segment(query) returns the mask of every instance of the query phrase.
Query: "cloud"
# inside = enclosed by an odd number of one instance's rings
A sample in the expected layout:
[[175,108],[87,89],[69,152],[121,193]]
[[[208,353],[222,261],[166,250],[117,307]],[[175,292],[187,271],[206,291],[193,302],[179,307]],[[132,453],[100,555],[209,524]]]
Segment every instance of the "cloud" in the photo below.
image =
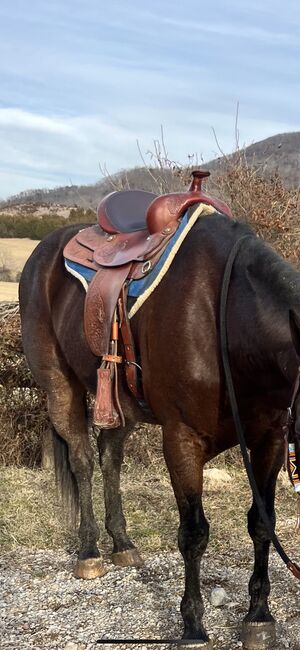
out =
[[210,23],[203,20],[177,20],[173,18],[165,17],[157,17],[160,23],[176,28],[181,31],[189,32],[190,36],[194,32],[199,34],[204,33],[219,36],[252,40],[259,40],[266,44],[266,40],[271,41],[273,45],[275,42],[279,43],[287,42],[290,44],[293,37],[288,33],[275,31],[247,24],[237,23],[226,23],[225,21],[219,22],[216,20]]
[[[0,196],[5,197],[18,191],[36,187],[52,187],[60,184],[96,182],[101,177],[99,165],[107,164],[109,171],[113,172],[125,167],[142,164],[136,142],[137,138],[147,159],[147,151],[153,151],[153,140],[160,136],[160,117],[164,127],[166,144],[170,158],[180,162],[187,162],[188,155],[196,153],[207,161],[219,153],[212,131],[212,125],[215,129],[222,149],[227,152],[233,151],[234,143],[234,129],[235,107],[228,107],[227,115],[221,108],[213,111],[196,107],[187,111],[180,106],[174,106],[173,111],[157,109],[150,109],[143,114],[131,114],[128,106],[123,115],[123,123],[117,123],[117,118],[113,114],[109,120],[101,115],[94,114],[82,116],[50,117],[13,109],[0,110],[0,135],[2,143],[0,150]],[[255,140],[288,130],[289,123],[266,120],[261,117],[248,117],[241,112],[239,123],[241,144],[248,144]]]
[[53,118],[28,112],[18,108],[0,108],[0,128],[2,127],[18,129],[25,129],[29,131],[38,131],[46,133],[55,134],[74,137],[75,134],[71,124],[57,118]]
[[299,128],[297,94],[299,53],[297,30],[300,14],[296,0],[287,0],[284,12],[278,0],[267,0],[262,5],[258,0],[232,1],[228,6],[220,0],[200,6],[197,0],[191,0],[188,15],[185,6],[172,0],[152,0],[150,9],[136,0],[112,0],[105,4],[95,0],[64,0],[42,3],[21,3],[16,13],[14,3],[0,5],[0,76],[1,90],[0,113],[0,168],[2,172],[1,196],[16,192],[24,178],[23,188],[67,184],[70,178],[75,182],[92,182],[99,177],[99,163],[106,163],[111,171],[141,163],[136,146],[137,137],[144,151],[153,148],[153,141],[163,124],[170,157],[185,161],[187,154],[196,151],[208,160],[218,153],[211,129],[215,128],[222,148],[229,152],[233,149],[236,102],[240,102],[240,141],[248,143],[277,133]]

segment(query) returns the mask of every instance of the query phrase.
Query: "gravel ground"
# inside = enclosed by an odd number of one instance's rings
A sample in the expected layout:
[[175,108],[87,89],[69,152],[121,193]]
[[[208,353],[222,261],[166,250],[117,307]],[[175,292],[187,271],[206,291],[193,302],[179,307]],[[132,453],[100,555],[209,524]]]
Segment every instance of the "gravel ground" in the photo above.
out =
[[[163,553],[146,557],[145,566],[141,569],[130,568],[124,569],[118,568],[107,562],[108,572],[103,578],[92,581],[77,580],[71,575],[74,558],[63,551],[34,551],[22,549],[17,552],[10,552],[1,557],[0,587],[2,594],[0,617],[1,650],[26,649],[95,650],[113,647],[117,650],[128,648],[127,644],[105,645],[96,643],[99,638],[177,638],[181,636],[182,624],[179,609],[183,586],[183,567],[179,553]],[[239,638],[240,623],[247,610],[248,603],[247,586],[252,559],[248,550],[242,549],[223,556],[207,551],[203,564],[202,582],[205,607],[205,624],[214,644],[214,650],[235,650],[242,647]],[[272,552],[270,574],[272,582],[271,603],[272,611],[277,620],[277,650],[300,650],[300,584],[287,571]],[[220,607],[213,607],[210,602],[212,589],[217,586],[223,587],[226,591],[226,602]],[[157,645],[147,646],[140,643],[131,648],[162,650],[170,649],[170,645]]]

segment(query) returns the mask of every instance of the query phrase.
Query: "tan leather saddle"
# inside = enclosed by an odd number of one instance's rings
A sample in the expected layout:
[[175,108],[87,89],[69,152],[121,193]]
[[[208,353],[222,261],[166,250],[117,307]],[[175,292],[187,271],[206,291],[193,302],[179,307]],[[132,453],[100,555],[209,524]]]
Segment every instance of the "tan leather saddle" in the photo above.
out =
[[[202,180],[210,175],[208,171],[194,171],[191,185],[187,192],[169,194],[158,196],[152,193],[139,190],[129,190],[111,193],[100,202],[97,213],[99,224],[81,230],[68,243],[63,251],[65,258],[97,271],[89,286],[86,297],[84,315],[84,328],[86,337],[92,352],[103,360],[101,377],[98,377],[98,388],[96,406],[101,403],[103,395],[109,393],[108,383],[113,374],[111,364],[115,367],[122,360],[117,354],[118,327],[114,321],[116,317],[116,308],[119,303],[119,325],[122,335],[126,359],[125,368],[129,387],[135,396],[139,398],[133,343],[128,322],[124,289],[127,280],[141,278],[150,272],[163,253],[170,239],[177,230],[181,217],[190,206],[200,202],[212,205],[219,211],[231,216],[231,212],[226,204],[203,193],[201,189]],[[94,416],[99,426],[114,427],[119,420],[111,400],[111,412],[109,417],[101,412]]]
[[194,171],[191,185],[188,192],[169,194],[160,196],[139,190],[129,190],[111,193],[102,200],[97,210],[98,224],[81,230],[65,247],[64,254],[66,258],[79,263],[98,272],[89,286],[85,306],[85,331],[90,347],[95,355],[100,356],[107,353],[110,337],[110,331],[113,312],[122,286],[127,278],[140,279],[151,270],[162,254],[169,240],[176,231],[181,216],[192,205],[201,202],[213,205],[218,210],[231,216],[228,206],[214,198],[208,196],[201,191],[201,181],[210,174],[205,171]]

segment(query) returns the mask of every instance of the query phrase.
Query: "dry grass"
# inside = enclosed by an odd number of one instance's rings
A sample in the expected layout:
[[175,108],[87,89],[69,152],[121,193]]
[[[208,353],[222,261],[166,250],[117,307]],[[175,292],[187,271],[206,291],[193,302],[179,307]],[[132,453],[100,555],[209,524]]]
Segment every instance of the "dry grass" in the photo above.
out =
[[[41,548],[53,548],[66,547],[73,551],[77,546],[77,538],[75,533],[66,528],[65,521],[56,493],[53,473],[43,470],[35,471],[23,468],[11,468],[2,469],[0,481],[0,541],[3,551],[20,547]],[[177,546],[178,513],[167,470],[160,458],[157,462],[146,468],[131,461],[125,463],[122,479],[122,492],[129,533],[142,552],[157,552],[161,550],[175,550]],[[246,513],[251,501],[249,488],[244,470],[230,467],[229,472],[233,480],[224,486],[207,481],[204,493],[204,506],[207,516],[211,523],[210,549],[217,552],[229,552],[233,544],[237,549],[240,545],[251,544],[246,528]],[[290,551],[296,554],[297,540],[292,534],[295,517],[295,503],[291,489],[282,475],[278,482],[277,500],[278,530],[280,535]],[[94,500],[96,516],[101,528],[101,547],[106,554],[111,551],[111,542],[104,529],[104,516],[102,482],[97,466],[94,478]]]

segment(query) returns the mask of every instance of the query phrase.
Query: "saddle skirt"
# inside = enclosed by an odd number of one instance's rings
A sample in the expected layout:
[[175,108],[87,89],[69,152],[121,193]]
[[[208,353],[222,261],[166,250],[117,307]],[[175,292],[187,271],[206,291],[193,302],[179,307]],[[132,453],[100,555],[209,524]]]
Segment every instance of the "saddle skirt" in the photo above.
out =
[[[164,229],[161,232],[151,235],[145,230],[129,233],[121,233],[109,234],[105,232],[97,225],[91,226],[79,231],[68,243],[64,250],[64,257],[72,261],[81,263],[85,267],[92,269],[96,271],[101,267],[113,269],[129,263],[140,263],[151,260],[156,257],[176,231],[179,224],[178,222],[172,222]],[[134,277],[143,277],[145,271],[142,266],[138,266],[133,272]]]

